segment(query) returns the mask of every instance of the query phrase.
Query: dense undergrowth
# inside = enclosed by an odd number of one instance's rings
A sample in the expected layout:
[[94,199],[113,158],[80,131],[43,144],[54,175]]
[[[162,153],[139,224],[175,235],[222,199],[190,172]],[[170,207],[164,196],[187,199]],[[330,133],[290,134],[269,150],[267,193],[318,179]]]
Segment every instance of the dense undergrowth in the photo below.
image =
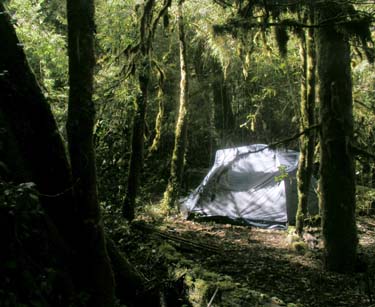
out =
[[26,183],[18,185],[0,183],[0,240],[1,244],[0,263],[0,305],[6,307],[15,306],[19,307],[34,306],[84,306],[86,299],[85,293],[75,293],[71,277],[68,272],[68,264],[64,258],[68,252],[54,226],[42,209],[39,203],[38,194],[33,183]]

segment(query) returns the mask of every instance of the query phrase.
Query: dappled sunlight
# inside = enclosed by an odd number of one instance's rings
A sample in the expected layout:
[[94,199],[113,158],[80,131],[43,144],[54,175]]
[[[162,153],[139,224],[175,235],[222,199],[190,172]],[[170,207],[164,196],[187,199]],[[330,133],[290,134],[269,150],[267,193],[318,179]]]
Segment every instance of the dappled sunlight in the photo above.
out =
[[375,221],[373,218],[369,217],[360,217],[359,216],[357,225],[358,227],[358,231],[360,235],[360,239],[359,242],[362,247],[370,247],[375,245]]
[[[363,276],[356,274],[350,276],[326,272],[323,268],[321,243],[310,248],[308,242],[301,241],[296,248],[289,239],[289,231],[264,229],[246,226],[240,226],[210,222],[187,221],[176,216],[166,219],[163,223],[153,226],[156,232],[161,233],[164,242],[172,245],[186,260],[181,262],[188,263],[186,268],[187,272],[195,272],[196,265],[220,280],[225,276],[247,288],[272,296],[277,297],[286,302],[300,302],[304,306],[334,306],[338,301],[345,305],[349,301],[349,306],[365,306],[368,301],[368,297],[363,289]],[[370,219],[359,221],[359,227],[362,247],[368,247],[374,242],[369,239],[374,233],[368,232],[374,220]],[[319,239],[319,228],[311,228],[312,237]]]
[[42,306],[103,307],[375,307],[375,70],[375,26],[374,1],[331,0],[327,1],[127,0],[66,0],[0,0],[0,307]]

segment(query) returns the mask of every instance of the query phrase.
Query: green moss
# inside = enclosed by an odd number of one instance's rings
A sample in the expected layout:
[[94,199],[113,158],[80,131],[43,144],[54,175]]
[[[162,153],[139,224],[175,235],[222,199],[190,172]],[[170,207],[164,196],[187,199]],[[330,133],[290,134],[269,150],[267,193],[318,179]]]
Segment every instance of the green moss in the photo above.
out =
[[246,286],[236,282],[232,278],[228,276],[205,270],[200,265],[196,265],[189,268],[180,268],[175,270],[176,278],[182,274],[185,276],[185,284],[188,289],[188,301],[194,306],[206,306],[215,294],[213,302],[215,306],[257,306],[267,302],[271,299],[266,295],[250,289]]
[[176,251],[176,249],[171,245],[167,243],[163,243],[159,248],[159,252],[167,261],[172,262],[174,263],[179,261],[182,257],[182,255]]
[[[207,270],[200,265],[191,260],[187,259],[171,245],[167,243],[164,243],[159,246],[158,251],[159,257],[163,257],[169,264],[169,278],[172,280],[179,280],[183,277],[184,282],[186,289],[186,297],[190,304],[195,307],[206,306],[213,297],[212,306],[230,307],[237,306],[268,306],[277,300],[265,294],[249,289],[249,285],[238,283],[229,276]],[[305,243],[297,241],[295,244]]]

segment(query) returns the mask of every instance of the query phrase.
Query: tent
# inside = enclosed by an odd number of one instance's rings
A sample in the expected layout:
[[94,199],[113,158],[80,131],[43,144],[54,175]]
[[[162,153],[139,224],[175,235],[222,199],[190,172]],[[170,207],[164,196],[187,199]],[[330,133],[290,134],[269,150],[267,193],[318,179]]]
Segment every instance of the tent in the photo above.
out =
[[[214,165],[199,186],[186,198],[181,202],[180,209],[186,217],[190,216],[208,218],[223,218],[233,222],[238,222],[268,228],[285,228],[287,224],[294,224],[297,207],[297,192],[296,175],[299,155],[297,151],[282,149],[272,149],[262,143],[246,146],[217,150]],[[309,194],[309,213],[313,215],[318,213],[318,202],[315,188],[317,181],[313,178]]]

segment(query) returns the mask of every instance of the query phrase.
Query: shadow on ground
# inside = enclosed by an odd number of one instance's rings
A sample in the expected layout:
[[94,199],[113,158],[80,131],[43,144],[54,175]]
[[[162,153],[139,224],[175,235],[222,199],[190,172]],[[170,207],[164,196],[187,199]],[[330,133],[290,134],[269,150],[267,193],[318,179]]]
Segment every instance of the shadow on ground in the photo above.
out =
[[177,259],[170,259],[173,267],[186,266],[185,270],[193,269],[196,265],[207,271],[217,275],[212,276],[229,276],[233,282],[238,283],[247,288],[276,297],[287,303],[299,303],[305,306],[317,307],[330,306],[373,306],[374,283],[375,235],[374,219],[368,218],[359,219],[360,251],[369,262],[369,271],[365,273],[358,273],[350,275],[345,275],[326,272],[322,269],[323,265],[321,260],[322,252],[320,248],[309,249],[305,247],[301,249],[292,248],[287,239],[287,231],[265,230],[255,228],[209,223],[200,223],[178,219],[171,219],[161,224],[153,224],[142,221],[134,224],[132,237],[138,241],[131,246],[127,246],[128,252],[137,257],[136,261],[145,256],[143,269],[151,270],[157,268],[161,256],[154,250],[159,246],[168,244],[178,251]]

